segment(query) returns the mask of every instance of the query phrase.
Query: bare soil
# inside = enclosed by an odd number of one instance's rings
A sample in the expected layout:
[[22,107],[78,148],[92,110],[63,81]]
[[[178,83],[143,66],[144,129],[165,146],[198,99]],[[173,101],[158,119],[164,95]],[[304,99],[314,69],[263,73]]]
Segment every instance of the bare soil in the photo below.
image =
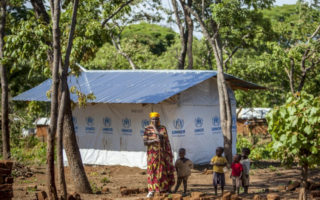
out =
[[[97,200],[102,198],[123,199],[135,199],[139,197],[145,197],[147,193],[131,195],[132,196],[121,196],[120,191],[120,186],[125,186],[128,188],[147,188],[147,175],[143,173],[147,171],[139,168],[134,168],[122,166],[102,166],[97,167],[91,166],[85,166],[85,170],[91,184],[95,192],[100,190],[100,188],[105,186],[109,188],[110,192],[107,194],[81,194],[81,199]],[[286,169],[279,167],[279,163],[263,162],[255,163],[255,166],[261,167],[256,169],[251,169],[249,194],[240,196],[244,198],[253,198],[254,195],[258,194],[263,197],[266,197],[268,193],[264,191],[269,190],[269,193],[276,193],[283,199],[298,199],[298,193],[294,191],[278,191],[278,185],[288,185],[290,181],[300,180],[300,168],[295,166],[291,169]],[[36,199],[35,196],[36,192],[47,189],[46,186],[45,166],[39,167],[33,166],[29,166],[31,170],[35,172],[32,177],[26,178],[16,178],[13,185],[14,191],[14,200],[31,200]],[[209,195],[213,196],[214,190],[212,184],[212,175],[203,175],[201,170],[210,166],[196,166],[188,180],[188,193],[195,192],[203,192]],[[66,180],[68,192],[75,191],[69,168],[65,167]],[[309,181],[320,182],[320,169],[310,170]],[[225,190],[232,190],[232,183],[228,172],[226,175],[226,185]],[[31,186],[33,185],[37,185],[37,190],[25,190],[26,186]],[[221,191],[219,187],[218,196],[214,197],[221,197]],[[182,193],[182,185],[177,193]],[[101,183],[103,179],[111,182]],[[275,168],[269,167],[271,164]]]

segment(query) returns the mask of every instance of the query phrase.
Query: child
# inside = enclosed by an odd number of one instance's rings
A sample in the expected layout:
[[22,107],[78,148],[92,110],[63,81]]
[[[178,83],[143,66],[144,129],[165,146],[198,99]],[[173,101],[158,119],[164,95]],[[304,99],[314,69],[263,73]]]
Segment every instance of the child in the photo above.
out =
[[241,180],[243,168],[241,162],[240,164],[241,156],[240,154],[235,154],[233,158],[233,162],[231,166],[232,171],[230,175],[230,178],[232,178],[232,181],[235,193],[237,190],[237,194],[239,194],[239,189],[241,186]]
[[226,158],[222,156],[223,152],[224,152],[224,148],[220,147],[219,146],[216,150],[216,156],[214,156],[211,160],[210,166],[211,165],[213,165],[213,173],[214,171],[213,180],[213,185],[215,189],[215,193],[217,196],[217,189],[218,183],[221,187],[222,194],[223,193],[225,184],[225,175],[223,169],[226,165],[227,167],[227,162]]
[[242,185],[244,188],[244,193],[247,194],[248,194],[249,180],[250,163],[250,161],[248,157],[249,156],[251,152],[249,148],[243,148],[242,151],[242,160],[239,162],[242,164],[243,168]]
[[187,188],[187,182],[188,178],[191,174],[191,169],[193,168],[193,164],[192,161],[187,158],[185,158],[186,152],[187,151],[183,148],[180,148],[179,151],[179,155],[180,159],[177,160],[175,164],[175,167],[177,172],[178,178],[174,193],[176,193],[179,188],[181,184],[182,181],[183,183],[184,188],[184,192],[183,196],[186,196]]

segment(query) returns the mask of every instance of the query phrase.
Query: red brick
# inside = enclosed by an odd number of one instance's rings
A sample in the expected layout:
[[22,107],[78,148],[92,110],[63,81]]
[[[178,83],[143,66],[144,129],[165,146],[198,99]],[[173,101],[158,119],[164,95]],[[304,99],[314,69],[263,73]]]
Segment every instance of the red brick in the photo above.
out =
[[13,162],[8,160],[6,161],[4,161],[4,168],[12,170],[13,164]]
[[267,196],[267,200],[280,200],[280,197],[276,194],[268,194]]
[[311,198],[320,197],[320,192],[318,191],[311,191]]
[[205,194],[201,192],[192,192],[191,195],[191,197],[201,197],[205,196]]
[[0,191],[12,191],[13,189],[12,188],[12,184],[2,184],[4,185],[0,185]]
[[37,192],[36,196],[37,194],[37,199],[40,200],[44,200],[48,197],[45,191],[41,191]]
[[5,179],[5,183],[12,184],[14,180],[14,178],[12,177],[6,177]]
[[0,191],[0,197],[5,198],[12,198],[13,196],[13,191],[5,191],[7,192],[3,191]]
[[4,176],[0,176],[0,184],[4,184],[5,182],[5,177]]
[[293,191],[297,188],[300,187],[300,183],[297,181],[294,182],[287,187],[287,190],[292,191]]
[[11,174],[11,170],[9,169],[0,168],[0,175],[6,175],[6,176]]

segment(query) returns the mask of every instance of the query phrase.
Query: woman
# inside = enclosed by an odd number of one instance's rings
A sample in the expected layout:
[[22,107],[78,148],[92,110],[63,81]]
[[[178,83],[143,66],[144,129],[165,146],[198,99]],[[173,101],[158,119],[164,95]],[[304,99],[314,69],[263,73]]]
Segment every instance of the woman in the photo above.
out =
[[149,193],[147,197],[150,197],[154,195],[154,192],[171,192],[171,187],[175,184],[174,175],[174,167],[172,161],[173,157],[169,140],[167,132],[166,127],[161,125],[159,119],[160,115],[155,112],[150,113],[151,124],[145,128],[143,139],[144,139],[144,145],[147,146],[147,163],[148,167],[147,171],[148,175],[148,185]]

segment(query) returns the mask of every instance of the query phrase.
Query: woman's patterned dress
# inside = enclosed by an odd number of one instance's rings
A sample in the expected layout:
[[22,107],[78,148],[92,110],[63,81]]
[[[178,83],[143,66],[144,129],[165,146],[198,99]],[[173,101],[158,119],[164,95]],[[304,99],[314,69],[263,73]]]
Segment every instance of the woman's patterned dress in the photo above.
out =
[[[147,163],[148,167],[147,171],[148,175],[148,187],[149,191],[160,192],[168,192],[175,183],[174,174],[174,168],[172,160],[173,158],[171,147],[168,136],[167,131],[165,126],[160,125],[158,128],[158,132],[163,135],[163,142],[159,150],[159,143],[155,143],[147,146]],[[146,126],[144,134],[144,139],[149,140],[153,139],[157,139],[157,135],[156,135],[154,130],[153,130],[152,126]]]

